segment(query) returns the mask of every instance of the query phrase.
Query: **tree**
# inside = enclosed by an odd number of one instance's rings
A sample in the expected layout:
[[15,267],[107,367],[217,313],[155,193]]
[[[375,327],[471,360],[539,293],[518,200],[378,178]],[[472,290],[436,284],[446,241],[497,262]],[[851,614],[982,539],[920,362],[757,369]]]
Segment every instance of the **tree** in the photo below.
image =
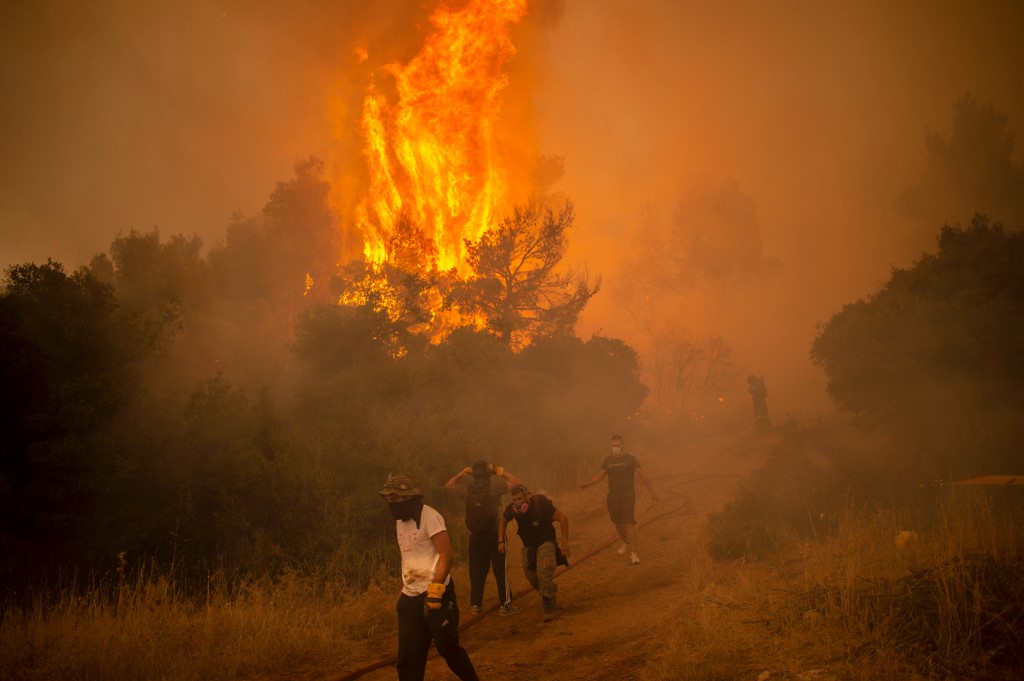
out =
[[717,336],[696,340],[690,339],[669,328],[652,336],[648,372],[652,385],[652,400],[664,412],[695,420],[703,418],[706,409],[734,387],[736,378],[732,357],[732,349],[722,338]]
[[208,264],[201,254],[202,242],[198,236],[187,237],[179,234],[162,243],[158,229],[148,233],[131,230],[128,235],[115,238],[110,247],[110,255],[100,254],[94,257],[86,270],[98,279],[112,285],[121,310],[137,317],[140,322],[152,326],[168,343],[204,308],[212,294],[212,279]]
[[235,215],[228,228],[226,240],[211,250],[210,259],[223,293],[233,298],[266,301],[288,312],[284,319],[290,324],[297,318],[303,299],[314,298],[320,302],[331,297],[329,282],[336,271],[339,254],[338,235],[338,220],[329,204],[330,185],[323,177],[323,162],[314,158],[310,158],[295,165],[295,178],[279,183],[262,211],[262,220]]
[[60,264],[49,261],[45,265],[27,264],[9,267],[0,289],[0,486],[0,538],[17,540],[19,548],[36,547],[23,565],[45,565],[46,554],[86,550],[91,534],[85,531],[96,502],[101,496],[118,455],[104,447],[104,435],[120,409],[137,394],[136,366],[161,342],[152,326],[138,324],[135,317],[120,313],[112,288],[83,269],[69,276]]
[[500,225],[485,232],[479,241],[467,244],[467,259],[475,274],[466,281],[454,285],[450,300],[466,315],[478,314],[486,320],[487,327],[511,347],[525,347],[534,336],[570,333],[587,303],[600,289],[600,280],[591,285],[585,273],[556,271],[568,248],[567,232],[573,225],[574,213],[572,204],[567,201],[559,212],[546,208],[536,199],[523,206],[515,207],[513,215],[503,220]]
[[828,392],[839,407],[855,415],[861,424],[879,429],[928,453],[928,464],[940,473],[1012,466],[1023,436],[1019,415],[1024,412],[1024,360],[1020,351],[1024,338],[1024,233],[1008,233],[982,216],[976,216],[968,229],[945,226],[938,239],[938,254],[923,256],[910,270],[895,269],[889,282],[871,298],[847,305],[821,328],[811,350],[812,360],[826,371]]
[[948,138],[940,132],[929,132],[926,137],[926,167],[919,183],[908,189],[900,199],[899,206],[904,212],[925,225],[966,220],[976,212],[985,214],[1014,230],[1024,229],[1024,167],[1013,160],[1016,133],[1008,127],[1008,118],[989,104],[983,104],[968,92],[954,103],[952,129]]

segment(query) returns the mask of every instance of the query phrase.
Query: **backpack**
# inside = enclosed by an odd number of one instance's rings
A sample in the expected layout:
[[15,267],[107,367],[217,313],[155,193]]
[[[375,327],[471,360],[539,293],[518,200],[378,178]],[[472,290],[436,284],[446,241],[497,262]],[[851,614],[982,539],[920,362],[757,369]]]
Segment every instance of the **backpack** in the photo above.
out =
[[491,487],[491,481],[488,477],[482,480],[476,478],[468,485],[466,496],[466,515],[465,520],[467,528],[474,533],[483,532],[496,528],[499,503],[499,496],[493,495]]

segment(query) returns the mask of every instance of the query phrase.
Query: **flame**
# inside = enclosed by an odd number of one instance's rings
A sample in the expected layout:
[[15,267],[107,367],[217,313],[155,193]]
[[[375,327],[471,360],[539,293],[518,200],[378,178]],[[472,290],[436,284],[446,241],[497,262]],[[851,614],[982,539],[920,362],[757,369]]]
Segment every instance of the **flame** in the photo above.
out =
[[459,276],[467,276],[465,240],[476,241],[491,224],[507,196],[507,174],[495,132],[501,111],[501,94],[508,81],[502,70],[515,53],[510,31],[526,14],[528,0],[469,0],[458,9],[441,6],[429,18],[433,28],[420,53],[405,65],[391,64],[383,69],[393,79],[394,93],[390,96],[372,83],[365,97],[361,120],[370,180],[367,198],[357,207],[356,219],[364,237],[364,256],[373,267],[390,260],[404,222],[407,233],[410,226],[419,244],[422,268],[443,271],[455,270]]

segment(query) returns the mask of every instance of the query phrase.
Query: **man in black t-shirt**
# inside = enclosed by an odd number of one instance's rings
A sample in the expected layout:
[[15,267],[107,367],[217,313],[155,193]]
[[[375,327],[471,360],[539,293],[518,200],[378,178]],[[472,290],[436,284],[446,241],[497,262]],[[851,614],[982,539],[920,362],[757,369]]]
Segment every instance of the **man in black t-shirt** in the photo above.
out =
[[[552,501],[542,494],[532,495],[522,484],[510,489],[512,501],[504,510],[498,522],[499,551],[506,552],[505,534],[508,523],[514,521],[523,544],[522,559],[525,576],[542,597],[543,619],[546,623],[554,618],[554,610],[557,605],[557,586],[554,581],[554,571],[559,564],[568,565],[566,558],[570,552],[568,541],[568,517],[555,507]],[[557,543],[553,522],[560,525],[561,547]]]
[[612,454],[604,459],[601,468],[593,478],[580,484],[581,491],[608,477],[608,489],[607,506],[611,520],[623,542],[618,552],[623,555],[630,553],[630,565],[638,565],[640,561],[637,550],[637,528],[635,518],[635,486],[634,475],[640,478],[647,488],[654,504],[659,500],[636,458],[623,450],[623,438],[619,435],[614,435],[611,440]]

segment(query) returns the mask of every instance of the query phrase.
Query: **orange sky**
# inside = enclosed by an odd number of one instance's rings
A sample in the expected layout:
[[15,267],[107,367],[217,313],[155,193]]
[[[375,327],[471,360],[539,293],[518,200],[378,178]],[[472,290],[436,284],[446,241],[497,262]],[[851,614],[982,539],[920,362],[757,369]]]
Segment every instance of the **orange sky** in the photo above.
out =
[[[722,280],[681,296],[663,313],[693,334],[721,334],[734,347],[740,371],[765,374],[776,410],[804,413],[821,409],[820,379],[806,361],[815,326],[850,301],[877,290],[892,266],[908,265],[934,238],[897,216],[892,199],[919,175],[926,130],[949,131],[953,101],[968,91],[1008,116],[1011,129],[1024,130],[1024,89],[1020,81],[1022,3],[779,3],[673,3],[660,1],[550,0],[532,5],[533,20],[524,27],[508,93],[510,114],[531,124],[522,132],[541,153],[563,155],[567,173],[558,186],[577,206],[571,260],[604,277],[605,290],[590,306],[579,332],[585,337],[595,330],[629,339],[634,332],[611,296],[629,237],[644,211],[656,210],[667,220],[684,198],[698,204],[730,184],[752,205],[763,254],[781,266],[773,276]],[[108,246],[115,235],[133,229],[200,235],[208,245],[220,239],[232,211],[255,215],[297,160],[313,154],[331,160],[359,155],[346,115],[355,115],[375,59],[409,59],[425,29],[425,11],[418,0],[367,3],[359,1],[182,0],[145,3],[111,0],[80,4],[43,0],[0,8],[0,81],[6,105],[0,109],[0,253],[4,265],[51,257],[74,269]],[[362,64],[352,54],[355,46],[367,47],[372,59]]]

